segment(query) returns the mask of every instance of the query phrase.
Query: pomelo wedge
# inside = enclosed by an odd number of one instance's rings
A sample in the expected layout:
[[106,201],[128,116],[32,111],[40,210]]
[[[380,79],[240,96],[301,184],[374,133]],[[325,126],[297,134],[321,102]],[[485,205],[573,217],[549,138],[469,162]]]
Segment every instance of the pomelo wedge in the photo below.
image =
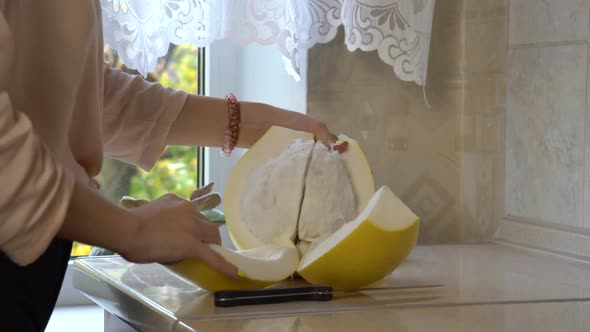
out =
[[295,271],[299,262],[299,256],[295,246],[285,247],[274,245],[265,245],[254,249],[235,251],[216,245],[209,246],[229,262],[238,268],[239,280],[229,278],[211,268],[199,260],[185,260],[176,264],[165,265],[172,271],[202,288],[211,291],[234,289],[253,289],[266,287],[291,276]]
[[408,208],[386,187],[381,187],[369,202],[362,213],[351,222],[346,224],[303,256],[296,272],[310,283],[330,285],[336,289],[343,288],[347,289],[361,287],[381,279],[391,273],[413,249],[416,243],[419,229],[419,221],[417,216]]

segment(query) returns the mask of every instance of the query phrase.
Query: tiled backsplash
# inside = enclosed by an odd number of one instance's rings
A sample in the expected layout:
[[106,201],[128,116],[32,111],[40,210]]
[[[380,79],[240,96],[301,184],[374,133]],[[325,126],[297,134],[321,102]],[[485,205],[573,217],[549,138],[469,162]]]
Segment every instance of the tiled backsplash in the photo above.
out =
[[560,1],[512,0],[510,4],[509,43],[507,89],[507,111],[506,216],[499,230],[499,238],[505,241],[543,249],[583,259],[590,260],[590,159],[588,101],[589,78],[588,73],[589,43],[590,33],[589,22],[590,0],[566,0]]
[[584,44],[572,44],[568,45],[514,48],[510,50],[508,96],[509,106],[507,128],[507,191],[506,210],[509,215],[566,225],[581,227],[583,223],[584,138],[586,91],[586,68],[588,56],[588,47]]
[[436,2],[426,92],[431,108],[425,104],[421,87],[401,81],[372,53],[348,52],[341,39],[311,49],[308,62],[308,113],[326,120],[331,128],[359,139],[373,167],[378,185],[388,185],[423,219],[420,242],[472,242],[498,240],[590,260],[590,117],[588,113],[589,83],[588,66],[590,39],[590,0],[539,1],[535,0],[503,0],[471,1],[449,0]]
[[532,45],[546,43],[557,43],[577,41],[583,41],[588,38],[589,16],[589,5],[588,0],[568,0],[550,1],[528,0],[510,0],[510,22],[509,37],[511,45]]
[[389,67],[381,62],[375,53],[348,52],[341,36],[330,44],[317,46],[311,49],[308,58],[308,113],[325,120],[334,131],[344,133],[360,141],[374,170],[377,185],[388,185],[423,219],[420,242],[488,241],[492,238],[503,209],[504,150],[505,110],[506,106],[505,75],[508,22],[507,17],[508,8],[505,0],[485,1],[446,0],[437,2],[434,16],[427,85],[424,91],[431,107],[427,108],[421,87],[398,79]]

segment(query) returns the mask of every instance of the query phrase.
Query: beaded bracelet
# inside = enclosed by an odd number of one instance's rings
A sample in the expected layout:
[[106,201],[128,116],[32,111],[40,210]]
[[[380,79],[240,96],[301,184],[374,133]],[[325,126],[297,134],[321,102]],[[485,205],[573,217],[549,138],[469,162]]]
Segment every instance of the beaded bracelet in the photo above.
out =
[[233,93],[229,93],[225,98],[228,103],[228,125],[226,129],[225,138],[225,142],[221,152],[221,156],[229,157],[236,146],[238,141],[240,125],[240,104],[237,98]]

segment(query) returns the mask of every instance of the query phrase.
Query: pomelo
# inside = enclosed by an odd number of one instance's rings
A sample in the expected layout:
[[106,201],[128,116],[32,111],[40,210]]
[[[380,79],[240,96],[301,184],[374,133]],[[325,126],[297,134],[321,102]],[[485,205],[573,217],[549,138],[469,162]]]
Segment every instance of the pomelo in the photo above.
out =
[[387,187],[383,186],[376,190],[371,168],[358,142],[344,135],[339,135],[339,145],[329,148],[314,140],[311,134],[280,127],[272,127],[240,159],[230,174],[224,197],[225,219],[230,237],[238,250],[234,251],[217,245],[210,246],[240,269],[241,280],[232,280],[214,271],[202,262],[187,260],[167,267],[203,288],[211,291],[235,289],[262,288],[283,280],[296,273],[310,283],[328,285],[337,289],[362,287],[382,279],[398,267],[416,245],[419,228],[419,218]]

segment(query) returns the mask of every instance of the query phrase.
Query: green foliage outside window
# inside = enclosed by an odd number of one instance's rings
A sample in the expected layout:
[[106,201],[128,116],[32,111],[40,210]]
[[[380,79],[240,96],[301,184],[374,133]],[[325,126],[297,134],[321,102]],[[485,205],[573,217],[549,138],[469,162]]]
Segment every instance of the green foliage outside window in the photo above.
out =
[[155,199],[167,193],[174,193],[187,199],[197,186],[196,180],[197,160],[194,147],[181,147],[175,146],[168,148],[165,158],[162,158],[149,173],[142,170],[138,170],[138,174],[132,177],[129,195],[135,198],[139,198],[149,200]]

